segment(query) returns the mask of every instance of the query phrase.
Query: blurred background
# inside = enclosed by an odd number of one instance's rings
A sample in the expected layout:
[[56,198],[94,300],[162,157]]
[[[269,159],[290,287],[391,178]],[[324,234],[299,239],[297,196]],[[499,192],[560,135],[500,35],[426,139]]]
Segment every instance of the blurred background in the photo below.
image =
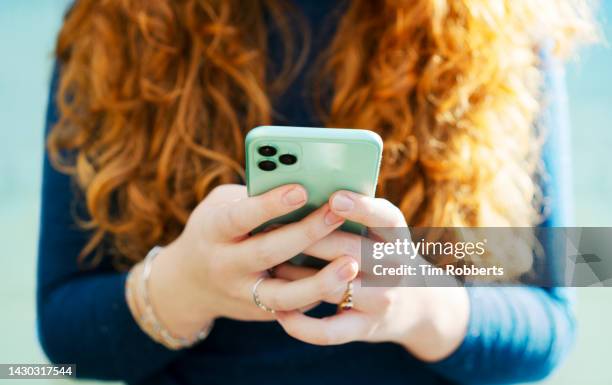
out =
[[[39,194],[42,159],[44,119],[52,60],[52,51],[67,0],[0,0],[0,244],[2,248],[0,271],[0,302],[3,310],[0,317],[0,363],[42,363],[46,361],[36,338],[34,293],[39,209]],[[612,161],[612,51],[608,45],[601,44],[583,50],[579,58],[568,64],[567,71],[572,129],[574,204],[578,226],[612,226],[612,172],[609,165]],[[577,345],[566,362],[545,384],[551,385],[572,384],[612,384],[609,350],[612,342],[612,288],[584,288],[578,290],[579,300],[577,310],[579,329]],[[600,4],[598,17],[607,40],[612,41],[612,0]],[[68,384],[72,381],[37,380],[36,384]]]

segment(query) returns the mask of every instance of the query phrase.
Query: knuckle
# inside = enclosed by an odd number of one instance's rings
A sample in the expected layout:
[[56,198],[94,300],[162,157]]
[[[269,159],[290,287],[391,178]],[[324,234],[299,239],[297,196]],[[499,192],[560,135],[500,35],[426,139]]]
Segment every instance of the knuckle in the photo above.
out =
[[320,298],[325,298],[334,294],[340,290],[340,286],[335,276],[331,273],[326,276],[320,279],[317,285],[317,291]]
[[369,203],[372,202],[368,200],[361,205],[362,206],[361,210],[364,217],[370,217],[374,216],[377,212],[378,211],[376,208],[378,205],[375,203],[385,199],[379,198],[375,198],[373,203]]
[[381,205],[386,207],[387,208],[392,208],[396,207],[387,199],[383,198],[377,198],[377,201],[380,202]]
[[278,194],[271,193],[269,194],[264,194],[256,197],[257,206],[259,206],[263,212],[269,213],[276,214],[282,211],[281,209],[280,200],[278,197]]
[[274,244],[270,241],[263,239],[256,243],[255,252],[258,259],[264,264],[271,267],[276,264],[276,251],[277,249]]
[[392,203],[386,199],[382,198],[378,198],[378,200],[381,204],[381,206],[385,208],[385,212],[392,214],[384,217],[382,221],[383,227],[396,227],[401,226],[404,219],[403,214],[399,208]]
[[211,190],[207,196],[209,198],[214,198],[217,196],[222,194],[225,187],[226,186],[220,185],[218,185]]
[[397,210],[397,214],[394,221],[393,222],[392,227],[405,227],[406,225],[405,219],[402,212],[398,209]]
[[390,210],[393,214],[391,219],[394,224],[394,227],[398,227],[403,225],[405,220],[403,212],[396,206],[391,203],[391,202],[387,201],[388,205],[390,206]]
[[225,217],[227,228],[235,230],[242,232],[245,232],[249,230],[244,230],[243,219],[243,214],[233,206],[229,205],[226,208],[226,213]]
[[[217,215],[216,211],[217,209],[206,202],[202,200],[191,213],[188,219],[185,227],[185,231],[192,232],[200,232],[195,229],[205,228],[211,224],[211,218]],[[204,233],[204,238],[206,235]]]
[[312,244],[313,243],[317,241],[321,238],[321,231],[319,226],[313,223],[309,223],[304,230],[303,234],[308,243]]
[[322,296],[322,300],[326,302],[334,303],[338,305],[339,304],[343,301],[344,295],[346,288],[347,287],[336,287],[336,288],[332,290],[326,295]]
[[208,193],[208,194],[206,198],[207,200],[215,202],[220,201],[224,201],[224,198],[231,192],[232,188],[235,188],[235,185],[219,185],[215,187]]

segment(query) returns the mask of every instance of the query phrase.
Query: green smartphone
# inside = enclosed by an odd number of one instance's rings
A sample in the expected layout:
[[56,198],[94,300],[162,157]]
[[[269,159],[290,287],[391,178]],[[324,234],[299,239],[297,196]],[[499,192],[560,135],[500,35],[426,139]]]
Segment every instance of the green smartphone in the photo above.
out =
[[[380,136],[372,131],[356,129],[323,128],[280,126],[261,126],[251,130],[245,138],[247,187],[249,196],[256,196],[279,186],[295,183],[302,185],[308,192],[308,202],[298,210],[273,220],[259,228],[256,232],[272,224],[284,224],[297,221],[324,204],[335,191],[348,190],[370,196],[374,196],[376,188],[383,146]],[[346,222],[341,229],[362,235],[364,227],[358,223]]]

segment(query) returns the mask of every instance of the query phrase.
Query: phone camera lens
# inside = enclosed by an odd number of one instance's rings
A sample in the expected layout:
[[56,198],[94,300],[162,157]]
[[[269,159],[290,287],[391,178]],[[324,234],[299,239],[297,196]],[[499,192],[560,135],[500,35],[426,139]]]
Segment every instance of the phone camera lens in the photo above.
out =
[[274,156],[277,152],[276,148],[267,145],[265,146],[259,147],[258,151],[260,155],[267,157]]
[[280,156],[279,157],[279,161],[283,164],[288,165],[292,165],[296,163],[297,161],[297,157],[293,155],[289,154],[284,154]]
[[261,170],[267,171],[271,171],[275,169],[276,169],[277,166],[275,162],[267,160],[260,161],[258,165]]

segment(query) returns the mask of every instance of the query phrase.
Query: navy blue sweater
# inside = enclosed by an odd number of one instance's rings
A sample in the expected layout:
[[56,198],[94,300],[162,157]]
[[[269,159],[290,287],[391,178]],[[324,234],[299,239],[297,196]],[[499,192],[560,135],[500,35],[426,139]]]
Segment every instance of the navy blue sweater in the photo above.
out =
[[[45,153],[43,177],[37,300],[39,337],[44,350],[53,363],[76,363],[78,377],[119,380],[135,384],[381,384],[509,383],[539,379],[551,371],[565,354],[572,341],[575,327],[572,315],[571,297],[567,291],[532,288],[470,288],[471,313],[467,335],[459,348],[448,358],[433,364],[423,363],[399,346],[389,343],[351,343],[339,346],[324,347],[305,344],[286,335],[276,322],[241,322],[220,318],[208,339],[190,349],[171,351],[156,343],[140,330],[131,315],[124,297],[125,273],[115,272],[106,261],[94,270],[82,270],[75,259],[90,234],[80,230],[74,220],[75,207],[82,206],[82,200],[68,177],[53,170]],[[567,130],[561,73],[544,57],[551,99],[542,118],[552,133],[546,147],[545,161],[551,177],[546,189],[555,205],[547,225],[567,225],[567,188],[568,179],[559,173],[565,169],[564,159]],[[303,73],[292,85],[285,96],[276,106],[278,123],[300,125],[317,125],[304,101],[305,77]],[[305,13],[313,23],[319,23],[333,1],[300,1]],[[52,84],[46,125],[48,130],[58,119],[55,98],[58,74],[56,70]],[[325,36],[315,37],[313,52],[319,51],[326,40]],[[314,313],[325,314],[331,309],[322,305]]]

